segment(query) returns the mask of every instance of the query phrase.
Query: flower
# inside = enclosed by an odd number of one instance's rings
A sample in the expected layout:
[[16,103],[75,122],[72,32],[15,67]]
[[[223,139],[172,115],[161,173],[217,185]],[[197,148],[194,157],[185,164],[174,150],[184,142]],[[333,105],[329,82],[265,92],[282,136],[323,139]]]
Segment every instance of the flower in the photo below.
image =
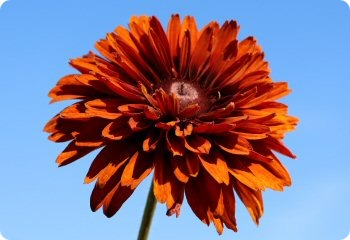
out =
[[120,27],[95,44],[102,57],[91,52],[84,57],[71,60],[70,64],[81,73],[62,77],[49,94],[53,102],[71,99],[78,100],[50,120],[44,130],[50,134],[49,139],[55,142],[71,141],[57,159],[58,166],[68,165],[96,149],[102,149],[93,161],[85,179],[85,183],[96,181],[91,197],[91,207],[94,212],[101,207],[107,217],[113,216],[141,182],[153,171],[154,175],[154,194],[158,202],[167,204],[167,215],[178,214],[185,196],[192,210],[199,219],[208,225],[213,222],[219,234],[223,232],[224,226],[237,232],[235,216],[235,200],[237,196],[247,208],[254,222],[258,224],[263,212],[262,192],[267,188],[280,191],[291,184],[291,177],[274,152],[295,158],[292,152],[281,142],[286,133],[295,129],[298,119],[287,114],[288,106],[275,100],[291,93],[286,82],[272,82],[270,71],[261,48],[252,36],[241,41],[237,40],[239,27],[235,21],[227,21],[221,26],[216,22],[211,22],[199,31],[193,17],[187,16],[181,21],[179,15],[172,15],[166,33],[156,17],[132,17],[128,29]]

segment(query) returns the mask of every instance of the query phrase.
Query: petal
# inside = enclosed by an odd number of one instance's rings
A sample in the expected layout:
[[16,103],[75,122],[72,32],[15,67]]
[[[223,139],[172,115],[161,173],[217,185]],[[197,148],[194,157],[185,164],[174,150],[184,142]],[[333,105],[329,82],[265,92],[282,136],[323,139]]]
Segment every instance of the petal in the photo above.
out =
[[280,153],[291,158],[296,158],[296,156],[286,147],[285,146],[281,141],[270,136],[267,138],[262,140],[265,145],[271,149]]
[[199,155],[190,151],[186,151],[185,157],[187,169],[190,176],[195,177],[198,175],[200,167],[200,161],[198,156]]
[[180,37],[181,44],[179,60],[179,71],[180,77],[181,79],[185,79],[188,78],[188,71],[190,59],[191,50],[192,46],[191,44],[192,40],[191,37],[191,33],[188,31],[186,31],[182,39],[182,41]]
[[86,107],[84,106],[84,102],[79,102],[72,105],[71,105],[60,112],[60,117],[66,119],[74,119],[81,120],[91,118],[91,116],[90,115],[86,113]]
[[181,29],[181,25],[180,18],[178,14],[174,14],[176,15],[172,15],[168,25],[168,29],[167,34],[168,35],[170,52],[172,59],[176,66],[178,66],[179,54],[179,37]]
[[235,128],[235,125],[233,124],[221,123],[216,124],[214,123],[200,123],[198,126],[194,127],[194,133],[211,134],[221,134],[229,131]]
[[183,139],[176,136],[175,137],[174,131],[167,131],[166,134],[166,140],[168,149],[172,154],[174,156],[183,156],[183,155],[185,151],[184,141]]
[[82,99],[86,98],[90,96],[111,96],[113,93],[105,86],[94,76],[87,74],[82,74],[80,75],[76,74],[72,74],[64,77],[59,80],[57,84],[49,93],[49,97],[52,98],[51,103],[64,100],[73,99]]
[[207,215],[208,203],[208,199],[204,192],[203,191],[203,182],[202,182],[197,178],[190,178],[188,182],[185,187],[185,192],[187,201],[192,210],[197,217],[204,223],[208,225],[211,224]]
[[[85,178],[84,183],[90,183],[98,177],[108,176],[111,169],[109,165],[114,166],[118,169],[121,163],[123,163],[128,159],[135,153],[137,148],[137,144],[134,144],[131,140],[123,140],[116,142],[111,143],[107,145],[100,152],[93,161]],[[103,170],[106,169],[106,171]],[[107,181],[102,181],[105,182]]]
[[95,211],[99,209],[105,202],[106,201],[110,201],[114,194],[118,189],[120,186],[120,179],[124,168],[126,163],[126,160],[121,163],[120,163],[118,168],[114,169],[116,170],[112,172],[111,173],[103,185],[98,182],[96,182],[90,198],[90,206],[92,211]]
[[170,157],[160,150],[156,152],[155,157],[154,179],[154,194],[156,198],[160,203],[164,203],[170,198],[171,192],[171,186],[170,177],[172,174],[170,170],[171,169],[170,162]]
[[232,154],[244,155],[248,155],[252,149],[252,147],[249,142],[239,135],[231,132],[226,134],[218,136],[214,139],[215,144],[225,151]]
[[226,107],[222,108],[207,112],[208,113],[205,113],[201,114],[197,117],[203,121],[211,121],[219,118],[228,116],[229,115],[233,112],[235,108],[235,104],[232,102],[230,102]]
[[118,112],[118,110],[117,106],[118,106],[124,102],[120,99],[113,98],[108,98],[104,99],[96,99],[89,101],[85,102],[86,112],[87,114],[91,116],[104,118],[113,120],[118,118],[123,115],[122,114]]
[[151,129],[145,138],[145,139],[143,142],[143,151],[148,152],[153,151],[157,148],[158,144],[162,138],[163,135],[161,130],[154,128],[156,129]]
[[202,32],[193,50],[189,66],[189,70],[190,74],[189,78],[192,79],[198,79],[198,75],[200,75],[208,65],[208,60],[210,56],[212,49],[213,34],[214,30],[212,26],[208,25]]
[[109,218],[113,216],[121,207],[126,200],[131,196],[134,190],[128,187],[120,186],[122,185],[118,184],[116,190],[111,192],[104,201],[103,210],[104,214]]
[[121,178],[121,185],[129,187],[133,190],[150,174],[153,168],[153,162],[149,154],[142,152],[137,151],[130,159],[128,163],[125,168]]
[[223,183],[227,185],[229,184],[229,178],[228,167],[224,158],[218,151],[213,151],[211,154],[207,155],[198,155],[202,165],[207,172],[219,183]]
[[195,153],[202,154],[209,154],[210,150],[212,145],[211,145],[210,141],[205,138],[198,135],[192,135],[185,138],[185,148]]
[[112,140],[118,140],[122,139],[127,138],[133,133],[128,124],[125,120],[124,118],[120,118],[110,123],[103,129],[102,134],[105,137]]
[[233,230],[233,231],[237,232],[237,225],[235,217],[235,199],[233,190],[232,186],[222,186],[222,195],[223,199],[224,211],[221,218],[222,220],[228,228]]
[[188,179],[189,179],[189,175],[187,167],[185,158],[181,157],[173,157],[173,159],[171,161],[172,168],[175,176],[180,182],[187,183]]
[[130,128],[133,132],[138,132],[143,131],[149,128],[152,124],[153,123],[149,121],[139,117],[132,117],[128,119],[128,124]]
[[263,202],[262,195],[260,190],[254,190],[245,186],[238,181],[236,181],[234,185],[234,188],[239,197],[243,203],[245,205],[253,220],[256,224],[259,224],[259,220],[263,213]]
[[155,90],[155,98],[158,104],[160,111],[161,109],[162,114],[170,116],[175,116],[178,114],[180,105],[179,102],[178,98],[174,95],[168,95],[162,88]]
[[75,141],[71,141],[68,145],[58,157],[57,156],[56,162],[59,166],[63,166],[71,163],[84,156],[89,153],[98,148],[99,147],[84,147],[76,146]]
[[148,105],[142,104],[124,104],[126,105],[122,105],[118,106],[118,110],[125,116],[143,116],[143,112],[146,106]]
[[179,182],[176,178],[171,170],[172,168],[170,163],[171,159],[170,155],[160,152],[162,151],[157,151],[154,157],[155,158],[154,179],[154,193],[157,200],[162,203],[166,203],[168,210],[175,206],[173,205],[180,202],[184,189],[183,183]]
[[191,135],[193,130],[193,125],[191,123],[187,124],[182,130],[181,127],[178,125],[176,125],[175,130],[175,135],[179,137],[184,138]]
[[154,120],[158,120],[161,116],[161,112],[158,110],[150,106],[145,106],[144,111],[145,116],[147,119]]

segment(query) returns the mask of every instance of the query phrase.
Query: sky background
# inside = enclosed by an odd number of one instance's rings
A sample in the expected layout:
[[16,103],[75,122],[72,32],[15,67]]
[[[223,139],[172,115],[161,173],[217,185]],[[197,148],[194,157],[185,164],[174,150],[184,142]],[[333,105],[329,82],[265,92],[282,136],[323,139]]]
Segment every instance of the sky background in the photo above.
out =
[[265,211],[258,228],[252,221],[248,213],[241,203],[237,201],[238,234],[226,229],[221,237],[217,235],[214,225],[208,227],[197,219],[185,201],[180,218],[165,216],[166,206],[158,204],[149,239],[258,240],[340,240],[346,237],[350,230],[350,186],[349,182],[350,156],[349,138],[350,100],[350,8],[341,0],[300,0],[288,1],[266,0],[217,0],[213,1],[187,0],[142,0],[136,1],[96,0],[54,1],[32,0],[9,0],[0,9],[0,214],[0,231],[8,240],[109,239],[136,239],[151,178],[143,182],[115,216],[109,220],[99,211],[95,213],[90,211],[89,200],[93,184],[83,186],[83,179],[95,154],[89,155],[69,166],[58,168],[54,160],[67,144],[56,144],[47,140],[47,134],[42,131],[45,124],[53,115],[67,106],[68,102],[50,105],[47,94],[61,76],[77,72],[68,65],[69,59],[81,56],[94,49],[94,43],[119,25],[126,26],[132,15],[157,15],[165,27],[172,13],[179,13],[182,17],[189,14],[195,16],[200,27],[212,20],[222,23],[226,20],[236,19],[241,27],[240,40],[252,34],[263,47],[275,81],[288,81],[294,92],[282,101],[290,105],[290,114],[299,117],[301,121],[296,131],[287,135],[285,141],[298,157],[296,161],[281,157],[293,177],[293,185],[282,192],[265,191],[264,195]]

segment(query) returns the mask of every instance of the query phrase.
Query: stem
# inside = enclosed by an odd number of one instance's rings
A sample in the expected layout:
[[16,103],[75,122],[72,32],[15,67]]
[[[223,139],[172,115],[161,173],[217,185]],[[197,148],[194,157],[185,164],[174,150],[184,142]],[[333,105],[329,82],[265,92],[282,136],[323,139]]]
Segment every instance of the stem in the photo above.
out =
[[156,202],[157,204],[153,191],[153,179],[149,190],[149,191],[146,204],[144,211],[140,228],[137,240],[147,240],[151,225],[156,206]]

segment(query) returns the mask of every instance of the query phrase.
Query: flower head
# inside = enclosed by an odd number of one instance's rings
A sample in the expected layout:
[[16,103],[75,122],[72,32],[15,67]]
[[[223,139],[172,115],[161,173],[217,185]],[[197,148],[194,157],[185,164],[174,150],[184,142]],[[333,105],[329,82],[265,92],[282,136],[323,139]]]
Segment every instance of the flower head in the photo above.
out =
[[115,214],[140,183],[153,171],[154,175],[154,194],[158,202],[167,204],[167,215],[179,214],[184,195],[197,218],[209,225],[212,221],[221,235],[224,225],[236,232],[235,203],[237,196],[245,205],[254,221],[258,223],[263,213],[262,191],[268,188],[280,191],[291,184],[290,175],[273,152],[296,158],[282,142],[285,133],[295,129],[298,119],[287,114],[288,107],[276,100],[290,93],[286,82],[272,82],[270,71],[261,48],[252,36],[238,42],[237,37],[239,27],[235,21],[227,21],[221,26],[216,22],[211,22],[199,31],[193,17],[187,16],[181,21],[179,15],[172,15],[166,33],[157,18],[144,16],[131,18],[129,29],[118,27],[104,39],[95,44],[102,57],[91,52],[84,57],[71,60],[70,64],[81,73],[64,76],[49,93],[53,102],[70,99],[78,99],[75,103],[66,108],[48,122],[44,130],[50,133],[49,139],[56,142],[70,141],[56,161],[61,166],[71,163],[96,149],[101,149],[93,161],[85,179],[86,183],[96,181],[91,197],[91,207],[94,212],[102,206],[104,214],[109,217]]

